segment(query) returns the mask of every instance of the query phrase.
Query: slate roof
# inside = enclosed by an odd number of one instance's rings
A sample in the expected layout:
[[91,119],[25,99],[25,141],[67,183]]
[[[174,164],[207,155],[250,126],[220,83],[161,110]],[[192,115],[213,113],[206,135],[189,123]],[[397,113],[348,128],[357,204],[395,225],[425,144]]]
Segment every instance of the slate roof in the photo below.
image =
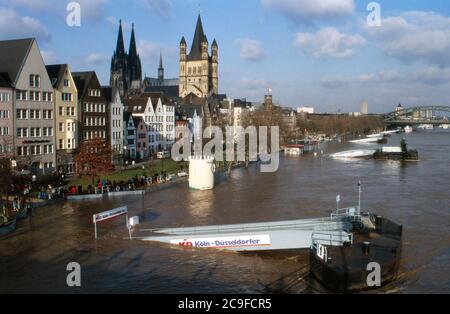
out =
[[53,87],[53,88],[57,88],[58,85],[63,76],[65,71],[68,66],[67,64],[58,64],[54,65],[47,65],[46,68],[48,74]]
[[190,60],[201,60],[201,45],[203,41],[207,41],[207,39],[204,33],[200,14],[199,13],[196,28],[193,41],[192,43],[191,50],[188,56],[189,61]]
[[84,72],[72,72],[72,75],[78,90],[78,96],[80,100],[86,93],[90,82],[95,74],[95,72],[93,71],[88,71]]
[[8,73],[12,85],[15,85],[16,81],[31,48],[35,40],[34,38],[27,38],[29,39],[10,40],[4,41],[0,41],[0,73]]
[[177,85],[173,85],[175,86],[149,86],[145,88],[144,92],[147,93],[161,93],[161,92],[168,97],[173,99],[177,99],[179,96],[179,86]]
[[109,86],[102,86],[102,91],[103,95],[105,98],[107,102],[107,103],[111,103],[113,98],[113,88]]
[[8,73],[2,72],[4,73],[0,73],[0,87],[11,87],[11,81]]

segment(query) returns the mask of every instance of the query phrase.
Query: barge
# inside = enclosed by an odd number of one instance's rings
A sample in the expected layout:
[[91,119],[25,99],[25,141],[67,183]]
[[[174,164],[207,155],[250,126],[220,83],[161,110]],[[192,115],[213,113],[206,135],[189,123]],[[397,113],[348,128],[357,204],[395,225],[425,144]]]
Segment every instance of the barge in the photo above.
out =
[[[354,216],[352,231],[352,241],[339,246],[314,242],[310,251],[310,271],[314,278],[329,290],[336,292],[354,292],[367,290],[383,286],[395,280],[398,273],[401,258],[402,238],[402,226],[386,218],[369,213]],[[369,278],[372,273],[375,277],[373,283]]]
[[401,256],[402,227],[387,219],[370,213],[361,214],[359,206],[335,210],[329,217],[310,219],[243,224],[176,228],[146,229],[139,230],[140,235],[132,238],[147,241],[155,241],[186,248],[217,249],[238,252],[255,252],[309,250],[310,258],[310,273],[324,286],[332,291],[343,292],[351,292],[379,287],[368,285],[367,280],[371,270],[367,268],[374,263],[380,267],[380,287],[396,278]]

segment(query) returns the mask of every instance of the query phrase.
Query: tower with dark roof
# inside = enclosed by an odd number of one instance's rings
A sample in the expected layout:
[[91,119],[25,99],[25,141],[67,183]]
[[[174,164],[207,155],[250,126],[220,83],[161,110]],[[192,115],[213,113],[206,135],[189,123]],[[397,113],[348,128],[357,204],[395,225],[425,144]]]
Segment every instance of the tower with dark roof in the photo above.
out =
[[128,54],[129,74],[129,84],[130,88],[129,93],[132,94],[138,94],[141,92],[142,82],[142,72],[141,61],[139,55],[137,51],[135,35],[134,24],[132,26],[132,30],[130,42],[130,46]]
[[160,85],[162,85],[164,81],[164,70],[162,58],[162,52],[160,52],[160,59],[158,71],[158,80],[160,83]]
[[197,21],[196,27],[190,51],[191,52],[187,53],[187,44],[185,39],[183,36],[180,43],[180,69],[179,92],[179,97],[184,97],[190,94],[194,94],[198,97],[206,97],[214,94],[218,94],[218,46],[216,40],[214,39],[211,49],[211,55],[209,52],[209,44],[203,28],[201,17],[199,14]]
[[125,97],[131,94],[137,94],[141,92],[142,84],[142,70],[140,57],[137,51],[134,27],[133,23],[129,49],[128,54],[125,49],[123,33],[121,20],[120,22],[117,43],[111,62],[111,67],[110,86],[118,89],[121,97]]
[[118,36],[116,47],[111,61],[111,65],[110,86],[114,87],[118,89],[121,96],[125,95],[128,89],[128,57],[125,51],[124,44],[123,34],[121,20],[120,22]]

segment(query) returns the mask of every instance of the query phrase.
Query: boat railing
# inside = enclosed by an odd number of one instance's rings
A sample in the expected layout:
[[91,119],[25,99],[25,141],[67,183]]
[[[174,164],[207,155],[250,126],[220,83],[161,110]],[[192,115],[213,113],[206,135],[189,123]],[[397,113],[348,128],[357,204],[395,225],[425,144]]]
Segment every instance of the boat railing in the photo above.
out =
[[342,217],[337,217],[333,218],[329,217],[323,218],[299,220],[291,222],[265,223],[242,224],[234,225],[221,225],[201,227],[172,228],[166,229],[141,229],[141,231],[148,232],[152,232],[168,234],[187,235],[218,233],[220,234],[224,233],[239,232],[255,232],[268,231],[285,230],[286,228],[300,230],[342,230],[347,228],[347,220]]
[[323,245],[336,246],[342,246],[346,243],[354,244],[353,243],[353,235],[352,233],[348,233],[344,231],[333,231],[325,232],[327,231],[324,231],[320,232],[313,232],[311,238],[312,236],[312,243],[313,247],[317,244]]

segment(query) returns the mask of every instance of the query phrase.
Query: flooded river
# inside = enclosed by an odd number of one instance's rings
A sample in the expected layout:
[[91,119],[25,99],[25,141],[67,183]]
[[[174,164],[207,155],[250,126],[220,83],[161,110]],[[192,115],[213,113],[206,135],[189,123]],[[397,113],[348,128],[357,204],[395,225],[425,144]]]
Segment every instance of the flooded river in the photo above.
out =
[[[401,137],[405,136],[409,144],[419,150],[420,162],[405,163],[367,160],[344,161],[329,159],[326,154],[358,147],[353,144],[330,143],[319,149],[319,157],[310,154],[297,158],[281,158],[279,171],[275,173],[260,173],[255,164],[248,169],[237,169],[227,178],[222,178],[213,191],[190,191],[186,183],[145,195],[144,203],[141,196],[113,198],[96,201],[66,203],[36,210],[35,216],[19,223],[16,231],[0,240],[0,292],[126,293],[265,293],[278,292],[301,293],[326,293],[308,274],[308,254],[304,252],[281,255],[246,255],[210,250],[192,250],[136,240],[126,240],[127,232],[123,218],[99,225],[99,239],[95,241],[91,214],[127,204],[132,215],[139,215],[142,223],[138,228],[171,227],[256,222],[327,216],[335,207],[336,194],[341,194],[341,206],[357,205],[357,180],[363,183],[362,207],[386,216],[404,225],[404,238],[401,270],[398,281],[374,292],[407,293],[427,293],[450,292],[450,132],[436,131],[396,135],[389,138],[389,145],[399,145]],[[66,284],[66,265],[72,261],[81,264],[81,288],[69,288]]]

